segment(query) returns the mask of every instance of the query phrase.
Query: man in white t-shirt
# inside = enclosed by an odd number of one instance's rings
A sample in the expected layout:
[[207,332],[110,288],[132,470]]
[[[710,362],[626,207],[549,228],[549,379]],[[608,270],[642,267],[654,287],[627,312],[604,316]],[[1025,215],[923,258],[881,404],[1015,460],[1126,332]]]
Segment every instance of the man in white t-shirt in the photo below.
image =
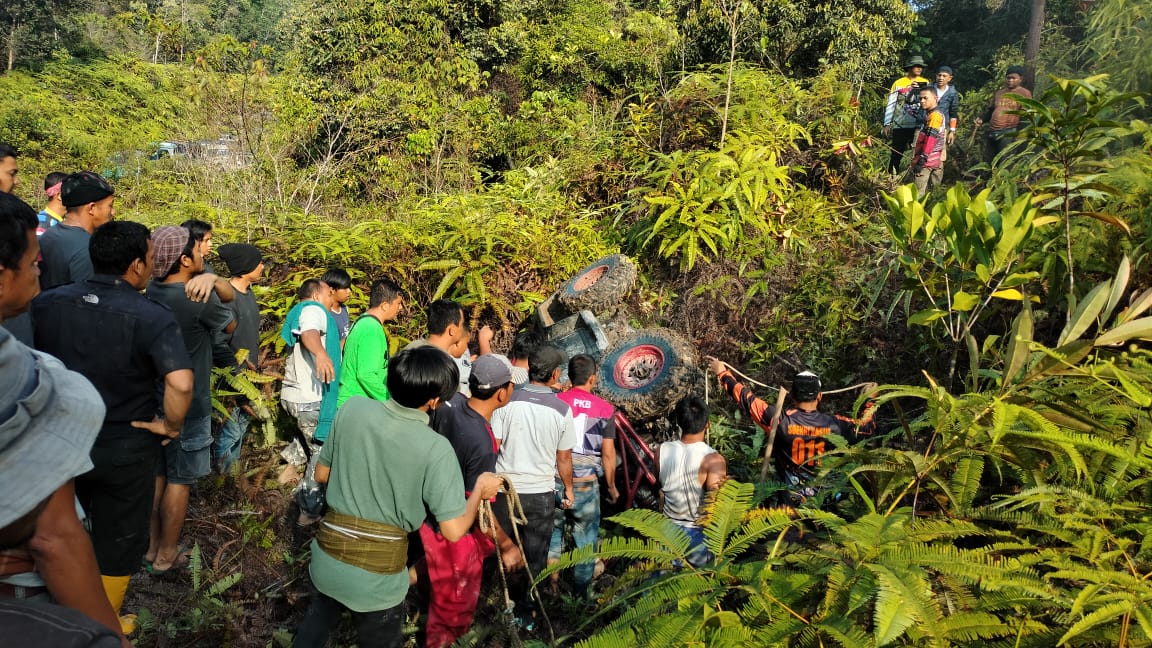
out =
[[[317,279],[309,279],[303,283],[297,297],[303,302],[312,301],[316,304],[306,304],[299,312],[298,321],[292,323],[292,332],[298,340],[287,359],[281,393],[281,403],[284,409],[296,419],[300,432],[309,445],[307,451],[297,438],[282,453],[282,457],[293,466],[300,466],[310,457],[309,466],[297,494],[320,490],[311,480],[320,447],[327,436],[328,429],[318,429],[325,386],[336,379],[336,367],[327,350],[328,329],[335,324],[328,311],[332,303],[331,289]],[[298,523],[309,524],[319,519],[319,507],[306,506],[304,500],[298,497],[302,510]]]
[[500,443],[495,472],[507,474],[522,503],[527,522],[514,530],[504,492],[498,495],[494,508],[499,524],[509,537],[519,536],[523,544],[521,549],[530,573],[516,572],[509,580],[509,591],[516,605],[516,616],[526,629],[533,625],[534,608],[530,596],[530,582],[545,566],[554,523],[557,494],[555,489],[557,479],[564,485],[560,506],[568,510],[574,501],[572,449],[581,441],[570,407],[547,386],[556,382],[567,359],[559,348],[546,344],[537,348],[529,357],[529,383],[515,390],[508,405],[495,411],[491,421],[493,431]]

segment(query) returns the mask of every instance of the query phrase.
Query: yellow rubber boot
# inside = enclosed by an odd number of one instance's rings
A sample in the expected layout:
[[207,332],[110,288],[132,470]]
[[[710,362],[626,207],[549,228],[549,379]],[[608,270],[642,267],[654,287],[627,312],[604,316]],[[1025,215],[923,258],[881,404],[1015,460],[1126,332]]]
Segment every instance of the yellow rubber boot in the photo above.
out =
[[119,615],[130,580],[130,576],[116,577],[101,575],[102,584],[112,608],[119,618],[122,632],[126,635],[133,633],[137,627],[135,614]]

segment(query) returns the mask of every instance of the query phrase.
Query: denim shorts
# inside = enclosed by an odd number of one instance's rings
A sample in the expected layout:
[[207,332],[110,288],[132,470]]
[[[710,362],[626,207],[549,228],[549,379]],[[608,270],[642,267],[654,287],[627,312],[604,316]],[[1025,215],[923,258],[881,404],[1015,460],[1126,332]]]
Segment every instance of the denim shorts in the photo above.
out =
[[170,484],[193,484],[199,479],[211,473],[211,447],[212,443],[211,424],[211,415],[206,417],[186,418],[180,436],[164,447],[163,463],[164,475]]

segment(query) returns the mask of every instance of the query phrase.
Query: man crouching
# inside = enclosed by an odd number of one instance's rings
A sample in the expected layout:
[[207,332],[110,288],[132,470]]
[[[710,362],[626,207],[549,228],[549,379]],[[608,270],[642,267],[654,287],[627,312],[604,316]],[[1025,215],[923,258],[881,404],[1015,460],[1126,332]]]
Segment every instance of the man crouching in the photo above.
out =
[[313,544],[310,573],[317,594],[294,640],[293,647],[323,646],[344,609],[351,610],[360,646],[402,647],[403,601],[410,583],[406,565],[408,533],[420,528],[428,512],[437,520],[441,534],[453,543],[471,530],[481,501],[495,496],[501,482],[493,473],[482,473],[466,501],[463,480],[452,445],[428,426],[428,413],[458,390],[458,370],[450,357],[435,347],[420,347],[402,351],[390,361],[387,383],[390,400],[381,402],[354,396],[340,408],[318,460],[316,480],[327,484],[327,511]]

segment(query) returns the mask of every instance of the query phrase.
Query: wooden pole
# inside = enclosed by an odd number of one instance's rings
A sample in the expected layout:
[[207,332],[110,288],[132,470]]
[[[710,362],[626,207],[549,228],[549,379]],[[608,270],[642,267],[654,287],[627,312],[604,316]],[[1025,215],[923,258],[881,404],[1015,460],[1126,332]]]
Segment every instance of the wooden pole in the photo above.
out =
[[764,460],[762,468],[760,480],[766,481],[774,445],[774,441],[782,415],[785,398],[788,392],[785,388],[780,387],[775,407],[774,413],[769,426],[767,444],[765,449]]

